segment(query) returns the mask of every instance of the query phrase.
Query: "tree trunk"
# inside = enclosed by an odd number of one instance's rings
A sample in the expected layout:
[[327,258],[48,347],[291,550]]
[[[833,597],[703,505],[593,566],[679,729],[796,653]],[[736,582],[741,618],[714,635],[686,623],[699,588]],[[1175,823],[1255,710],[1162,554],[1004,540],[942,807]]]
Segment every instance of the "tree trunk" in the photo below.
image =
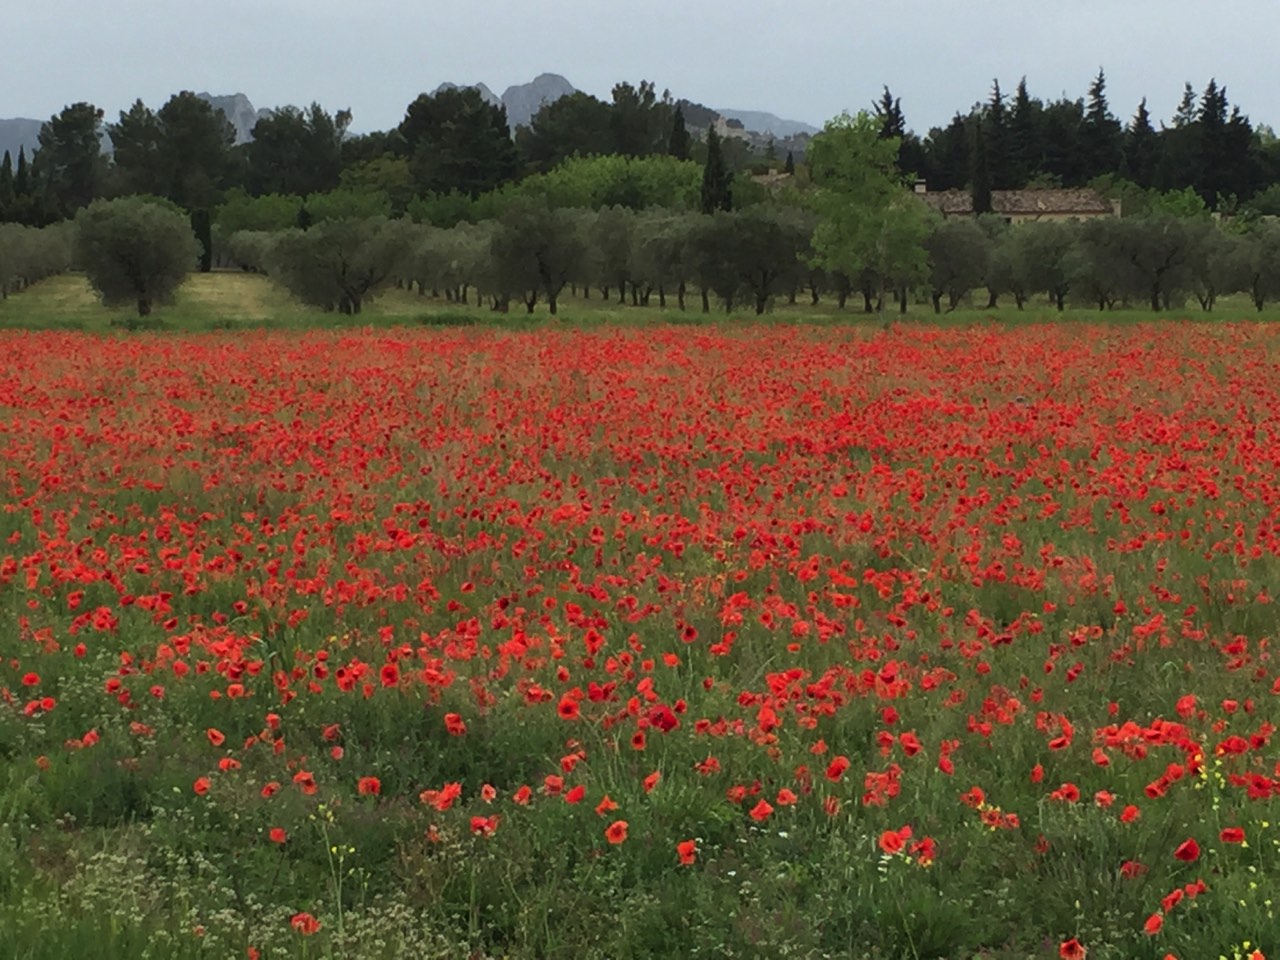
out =
[[549,313],[553,316],[557,315],[557,306],[558,302],[556,294],[549,294],[547,299],[548,303]]
[[710,313],[710,306],[708,290],[705,287],[701,289],[702,313]]
[[757,293],[755,300],[755,312],[757,316],[764,315],[768,302],[768,297],[767,293]]
[[536,291],[531,294],[525,294],[523,298],[528,314],[533,314],[538,298],[537,292]]
[[1161,312],[1161,301],[1159,287],[1153,287],[1151,293],[1151,309],[1155,312]]
[[[847,302],[848,291],[844,289],[837,290],[837,305],[839,310],[844,310]],[[869,300],[867,306],[870,307]]]
[[905,315],[908,310],[908,294],[907,289],[904,287],[899,289],[899,311],[901,315]]
[[818,286],[816,283],[811,283],[810,287],[811,301],[811,306],[817,306],[820,302],[820,294]]
[[659,302],[659,306],[662,310],[666,308],[666,300],[664,286],[660,283],[657,288]]
[[862,293],[864,300],[864,313],[870,314],[874,312],[874,305],[872,297],[872,291],[863,288]]
[[682,280],[679,284],[677,290],[677,300],[680,311],[684,311],[686,307],[685,301],[686,291],[686,283]]
[[150,315],[152,311],[152,303],[149,298],[139,297],[137,301],[137,312],[140,317],[145,317]]
[[986,309],[993,310],[998,308],[998,292],[988,287],[989,297]]
[[935,314],[941,314],[941,304],[942,292],[936,290],[932,292],[932,301]]

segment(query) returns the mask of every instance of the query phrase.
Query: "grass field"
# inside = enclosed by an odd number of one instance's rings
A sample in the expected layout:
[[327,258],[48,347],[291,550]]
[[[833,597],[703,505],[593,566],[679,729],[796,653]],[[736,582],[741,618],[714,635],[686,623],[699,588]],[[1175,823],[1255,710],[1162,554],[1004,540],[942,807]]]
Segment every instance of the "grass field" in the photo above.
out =
[[[273,328],[313,329],[369,326],[380,327],[470,321],[480,324],[520,329],[548,324],[652,325],[658,318],[670,323],[717,324],[755,320],[748,309],[728,315],[718,308],[704,316],[696,293],[687,298],[687,311],[680,311],[671,297],[665,310],[658,309],[656,294],[647,308],[601,302],[595,290],[589,299],[567,295],[562,298],[559,318],[550,317],[541,302],[531,316],[519,302],[505,315],[474,304],[462,308],[445,300],[394,289],[371,302],[358,318],[346,317],[303,307],[263,276],[233,271],[216,271],[210,274],[195,274],[185,283],[173,305],[159,308],[147,325],[161,331],[198,331]],[[937,317],[927,303],[915,303],[904,316],[894,307],[882,317],[891,323],[924,323],[934,326],[967,326],[972,324],[1094,321],[1120,325],[1166,319],[1218,322],[1226,319],[1280,321],[1280,305],[1257,312],[1246,296],[1224,297],[1212,312],[1204,313],[1194,302],[1168,315],[1141,309],[1098,310],[1071,308],[1061,315],[1046,301],[1035,301],[1019,312],[1008,297],[996,311],[967,306]],[[133,309],[105,310],[82,275],[68,274],[48,279],[0,303],[0,329],[47,329],[98,332],[127,329],[139,322]],[[803,291],[796,306],[780,300],[766,317],[771,320],[810,323],[883,322],[862,312],[860,297],[851,298],[842,312],[829,297],[812,307]]]
[[1209,324],[1128,316],[1047,324],[1035,311],[881,322],[824,318],[805,308],[689,326],[675,313],[570,303],[563,320],[506,318],[455,328],[421,319],[449,308],[391,295],[352,324],[293,308],[259,278],[218,273],[192,280],[156,331],[116,327],[74,276],[50,281],[0,304],[0,434],[5,492],[0,537],[0,958],[525,958],[790,957],[1153,960],[1272,957],[1279,950],[1273,889],[1280,848],[1280,689],[1274,596],[1280,577],[1280,327],[1221,310]]

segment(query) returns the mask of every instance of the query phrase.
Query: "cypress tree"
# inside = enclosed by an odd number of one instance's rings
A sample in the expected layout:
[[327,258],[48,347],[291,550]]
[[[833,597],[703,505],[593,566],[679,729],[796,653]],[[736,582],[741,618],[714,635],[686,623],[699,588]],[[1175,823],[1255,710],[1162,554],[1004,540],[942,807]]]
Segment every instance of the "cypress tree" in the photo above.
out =
[[14,192],[17,197],[30,196],[31,186],[27,160],[24,146],[20,146],[17,164],[14,179]]
[[720,144],[720,139],[714,128],[708,130],[707,153],[701,190],[701,209],[704,214],[710,214],[717,210],[731,211],[732,207],[732,174],[726,167]]
[[3,159],[0,163],[0,220],[5,219],[9,205],[14,201],[14,177],[12,159],[9,150],[4,150]]
[[992,197],[992,180],[986,140],[981,117],[975,124],[974,162],[972,180],[973,214],[979,215],[993,212]]
[[687,129],[682,104],[677,104],[674,112],[672,129],[668,146],[668,155],[680,160],[688,160],[690,155],[691,137]]
[[793,151],[788,151],[788,153],[784,165],[784,172],[788,175],[795,175],[795,163]]

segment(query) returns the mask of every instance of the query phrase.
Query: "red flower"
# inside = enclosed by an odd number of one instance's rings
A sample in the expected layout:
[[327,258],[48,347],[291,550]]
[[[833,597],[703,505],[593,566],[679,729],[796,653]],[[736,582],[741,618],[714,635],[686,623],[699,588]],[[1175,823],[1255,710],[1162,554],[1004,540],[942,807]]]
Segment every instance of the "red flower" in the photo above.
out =
[[979,786],[974,786],[961,797],[961,802],[966,805],[974,809],[980,808],[985,802],[985,793]]
[[297,931],[304,936],[311,936],[319,930],[321,925],[315,917],[308,913],[301,912],[292,916],[290,922],[291,926]]
[[780,789],[775,800],[779,806],[786,806],[793,805],[797,802],[798,797],[794,792],[785,787]]
[[880,849],[887,855],[896,855],[904,849],[906,842],[912,835],[912,828],[907,825],[896,831],[888,830],[883,832],[878,841]]
[[1059,950],[1059,957],[1063,960],[1084,960],[1087,954],[1087,949],[1074,937],[1062,943]]
[[1244,829],[1237,827],[1229,827],[1221,830],[1220,835],[1220,839],[1223,843],[1236,844],[1242,844],[1246,840]]
[[560,699],[557,709],[558,714],[562,719],[571,720],[578,718],[580,714],[579,704],[577,700],[567,694]]
[[757,822],[764,822],[774,811],[774,807],[764,799],[760,799],[754,807],[749,812],[750,817]]
[[222,746],[225,741],[225,737],[223,733],[214,728],[207,728],[206,733],[208,741],[215,747]]
[[23,686],[31,687],[36,686],[40,683],[40,679],[39,675],[33,672],[29,672],[24,674],[21,680]]
[[618,804],[614,801],[606,794],[595,808],[596,814],[602,816],[606,813],[618,809]]
[[697,845],[695,840],[686,840],[677,843],[676,848],[679,858],[680,864],[686,866],[691,865],[696,861],[697,851]]
[[496,816],[473,816],[470,820],[470,830],[473,835],[489,837],[493,835],[496,831],[500,818]]
[[211,782],[208,777],[202,776],[194,780],[193,790],[197,796],[204,796],[209,793],[211,786]]
[[627,838],[628,822],[624,820],[617,820],[610,824],[605,831],[605,837],[608,842],[613,845],[618,845],[624,842]]
[[380,794],[381,788],[380,780],[377,777],[369,776],[358,778],[357,787],[357,791],[359,795],[366,796],[376,796]]
[[563,798],[567,804],[577,804],[585,797],[586,789],[584,785],[578,784],[565,793],[564,792]]
[[272,827],[269,832],[269,838],[271,842],[278,844],[284,844],[287,840],[287,833],[282,827]]
[[1164,921],[1163,916],[1159,913],[1154,913],[1145,920],[1143,930],[1146,935],[1153,936],[1159,933],[1163,926]]
[[1197,842],[1193,839],[1188,839],[1178,846],[1174,852],[1174,857],[1179,860],[1185,862],[1193,862],[1198,859],[1200,853],[1200,849]]
[[829,764],[826,769],[825,775],[827,779],[833,782],[838,782],[849,768],[851,764],[849,758],[843,755],[837,755]]
[[655,771],[645,777],[643,781],[643,788],[646,793],[651,793],[659,783],[662,775],[660,771]]
[[445,713],[444,720],[446,730],[450,735],[457,736],[461,736],[466,733],[467,727],[460,714],[456,713]]

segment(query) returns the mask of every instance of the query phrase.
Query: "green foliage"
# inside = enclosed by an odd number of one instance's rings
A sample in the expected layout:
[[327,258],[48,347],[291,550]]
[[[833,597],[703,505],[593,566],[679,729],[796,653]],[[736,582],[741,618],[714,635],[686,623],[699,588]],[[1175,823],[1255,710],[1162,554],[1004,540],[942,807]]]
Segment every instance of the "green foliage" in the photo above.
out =
[[557,297],[571,278],[580,274],[585,250],[584,241],[574,229],[569,215],[565,210],[550,207],[545,200],[521,198],[510,205],[499,219],[491,241],[490,253],[496,288],[505,293],[522,295],[531,313],[539,293],[545,296],[551,315],[557,314]]
[[59,217],[68,217],[89,204],[101,191],[107,165],[100,138],[102,127],[103,111],[88,103],[80,102],[67,107],[42,125],[39,134],[39,153],[42,173],[48,197]]
[[897,142],[879,137],[879,125],[865,111],[854,117],[846,113],[830,122],[812,142],[807,156],[815,187],[810,203],[820,219],[813,237],[814,264],[830,272],[855,278],[867,270],[877,277],[881,297],[889,285],[910,286],[922,279],[927,265],[923,242],[929,231],[929,211],[906,190],[896,166]]
[[387,220],[381,217],[361,218],[343,217],[318,222],[308,230],[288,231],[278,237],[268,252],[267,261],[270,274],[304,303],[350,315],[360,314],[365,304],[392,282],[401,267],[407,247],[407,232],[414,229],[412,224]]
[[245,230],[256,231],[267,231],[287,229],[295,225],[303,202],[300,197],[292,195],[268,194],[252,197],[242,190],[232,190],[215,213],[215,226],[226,235]]
[[278,108],[255,124],[252,132],[253,138],[245,147],[247,185],[252,194],[293,194],[304,195],[331,190],[338,186],[342,165],[342,144],[352,118],[349,109],[330,116],[317,102],[305,110],[292,106]]
[[335,220],[360,219],[391,216],[393,209],[392,200],[387,193],[376,190],[339,189],[308,197],[302,206],[312,223]]
[[612,109],[610,105],[587,93],[578,91],[543,105],[532,117],[529,125],[516,128],[515,141],[526,168],[533,173],[548,172],[569,158],[601,156],[613,153]]
[[157,112],[153,112],[138,100],[128,112],[121,112],[119,123],[106,126],[116,150],[114,160],[120,193],[144,192],[166,197],[187,210],[212,209],[232,180],[235,167],[231,149],[235,140],[235,130],[222,113],[192,92],[185,91],[171,97]]
[[187,217],[159,203],[134,197],[119,200],[94,202],[75,218],[75,260],[107,307],[135,303],[139,317],[149,316],[154,305],[170,302],[175,291],[195,266],[200,251]]
[[511,138],[504,107],[486,102],[475,88],[448,88],[431,95],[423,94],[410,104],[399,128],[407,153],[416,190],[420,193],[445,192],[455,189],[474,197],[515,179],[518,172],[518,154]]
[[504,197],[519,196],[542,197],[552,206],[594,209],[616,205],[636,210],[654,207],[691,210],[696,206],[701,172],[697,164],[662,155],[636,158],[612,155],[595,157],[574,157],[546,173],[527,178],[495,199],[501,204]]

